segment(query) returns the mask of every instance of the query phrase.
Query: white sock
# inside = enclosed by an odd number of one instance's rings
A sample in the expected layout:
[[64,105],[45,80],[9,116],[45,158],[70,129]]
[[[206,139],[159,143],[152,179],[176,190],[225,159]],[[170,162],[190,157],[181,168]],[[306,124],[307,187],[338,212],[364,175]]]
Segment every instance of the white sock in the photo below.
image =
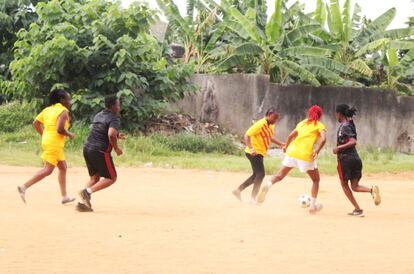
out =
[[25,190],[27,189],[25,185],[22,185],[21,188],[23,191],[27,191]]
[[65,195],[65,197],[64,195],[62,199],[64,200],[68,200],[71,198],[67,195]]
[[86,191],[90,194],[92,194],[92,192],[91,188],[86,188]]
[[312,197],[311,198],[310,206],[313,207],[316,205],[316,198]]
[[267,183],[267,187],[270,188],[271,188],[273,184],[272,181],[269,180]]

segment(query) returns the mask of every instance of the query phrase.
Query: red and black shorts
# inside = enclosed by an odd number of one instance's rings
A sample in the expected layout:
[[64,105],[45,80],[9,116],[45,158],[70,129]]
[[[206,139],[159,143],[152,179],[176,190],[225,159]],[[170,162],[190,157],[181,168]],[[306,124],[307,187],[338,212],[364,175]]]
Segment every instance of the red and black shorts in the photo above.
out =
[[344,156],[338,158],[338,172],[339,176],[342,181],[357,180],[361,179],[362,175],[362,167],[363,167],[361,159],[359,157],[351,156]]
[[110,152],[104,152],[96,150],[89,149],[85,147],[83,151],[84,157],[88,170],[90,176],[98,175],[105,178],[113,180],[117,178],[117,174]]

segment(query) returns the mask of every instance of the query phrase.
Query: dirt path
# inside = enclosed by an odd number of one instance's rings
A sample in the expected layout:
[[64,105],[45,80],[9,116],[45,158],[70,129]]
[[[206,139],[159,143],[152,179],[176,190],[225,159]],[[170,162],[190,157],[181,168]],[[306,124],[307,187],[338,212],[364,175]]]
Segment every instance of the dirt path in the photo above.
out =
[[[397,175],[367,176],[364,181],[368,186],[375,183],[381,187],[383,194],[383,204],[376,208],[368,195],[357,195],[366,213],[365,219],[345,216],[351,209],[340,188],[336,177],[322,177],[320,200],[325,206],[324,210],[319,216],[311,216],[297,204],[297,196],[309,192],[310,184],[306,179],[288,178],[285,182],[273,188],[265,204],[259,207],[236,202],[230,193],[248,174],[186,170],[140,169],[119,169],[119,182],[109,189],[93,196],[95,213],[75,213],[73,205],[65,206],[60,205],[56,175],[33,187],[27,194],[28,205],[24,205],[17,194],[16,185],[27,179],[37,169],[29,168],[0,166],[0,273],[24,274],[29,273],[66,273],[70,274],[113,273],[192,273],[366,273],[414,273],[414,177],[412,173]],[[73,194],[82,187],[87,172],[82,168],[69,169],[69,191]]]

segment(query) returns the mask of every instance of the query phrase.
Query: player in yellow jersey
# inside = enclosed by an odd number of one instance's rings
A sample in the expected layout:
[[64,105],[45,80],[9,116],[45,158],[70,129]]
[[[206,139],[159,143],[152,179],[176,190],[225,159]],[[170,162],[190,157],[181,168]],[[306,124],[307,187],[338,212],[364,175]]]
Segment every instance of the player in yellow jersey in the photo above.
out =
[[260,186],[265,176],[265,170],[263,160],[272,142],[282,147],[284,144],[274,138],[275,124],[280,115],[271,107],[266,113],[266,116],[262,119],[258,121],[248,129],[244,137],[244,141],[246,145],[245,153],[251,164],[253,172],[253,174],[233,192],[234,196],[241,201],[241,193],[244,189],[253,184],[253,188],[251,196],[251,203],[256,205],[256,197],[260,188]]
[[319,106],[314,105],[308,110],[309,115],[308,118],[299,123],[296,127],[290,134],[283,151],[287,152],[283,161],[283,166],[271,180],[263,187],[258,199],[258,203],[263,203],[268,192],[272,185],[280,181],[289,173],[292,168],[297,167],[302,172],[306,172],[312,180],[313,184],[311,192],[311,198],[310,213],[313,214],[322,209],[322,205],[316,203],[319,187],[320,177],[316,162],[318,155],[326,142],[326,127],[320,122],[323,112]]
[[68,131],[70,125],[69,122],[69,110],[71,103],[71,98],[68,92],[61,90],[55,90],[50,94],[49,101],[49,107],[45,108],[36,118],[33,124],[38,133],[42,136],[42,158],[44,162],[44,167],[35,174],[31,179],[21,186],[18,186],[18,191],[23,201],[26,202],[25,195],[27,189],[51,174],[57,166],[59,170],[58,178],[62,197],[62,205],[76,200],[67,196],[66,187],[66,175],[67,167],[64,154],[65,139],[68,137],[72,140],[74,139],[74,134]]

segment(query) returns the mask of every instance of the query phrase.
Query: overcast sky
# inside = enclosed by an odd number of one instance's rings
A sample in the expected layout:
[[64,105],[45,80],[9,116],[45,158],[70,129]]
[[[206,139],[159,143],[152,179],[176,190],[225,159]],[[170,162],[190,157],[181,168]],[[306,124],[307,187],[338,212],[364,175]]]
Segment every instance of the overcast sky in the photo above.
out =
[[[353,0],[353,4],[357,1],[362,8],[362,14],[367,16],[369,18],[374,19],[383,13],[390,8],[395,7],[397,8],[397,13],[396,17],[390,27],[391,28],[397,28],[406,27],[405,23],[409,20],[407,18],[414,15],[414,4],[412,0]],[[314,10],[316,5],[316,0],[299,0],[303,3],[306,3],[306,11],[309,12]],[[179,7],[182,13],[184,14],[186,5],[186,0],[173,0]],[[275,0],[267,0],[268,3],[269,13],[273,13]],[[157,7],[156,0],[146,0],[150,5],[152,7]],[[135,0],[122,0],[123,4],[127,5]],[[289,6],[296,1],[291,1],[287,2]],[[339,0],[340,3],[343,4],[344,0]],[[325,0],[325,2],[329,2],[329,0]]]

